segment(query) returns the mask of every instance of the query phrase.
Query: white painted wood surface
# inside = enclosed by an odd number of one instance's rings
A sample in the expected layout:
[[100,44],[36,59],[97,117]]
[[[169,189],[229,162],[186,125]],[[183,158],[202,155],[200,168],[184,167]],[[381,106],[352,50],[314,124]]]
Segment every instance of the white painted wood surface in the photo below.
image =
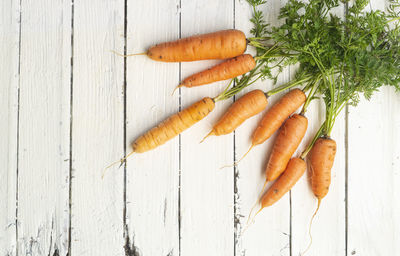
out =
[[[221,82],[199,88],[183,89],[170,97],[173,88],[188,75],[217,63],[213,61],[190,63],[157,63],[143,56],[125,58],[112,54],[111,50],[130,53],[143,51],[155,43],[199,33],[235,27],[249,35],[251,11],[245,0],[209,0],[89,1],[51,0],[29,1],[6,0],[0,2],[0,82],[0,181],[0,255],[126,255],[130,256],[175,255],[299,255],[308,244],[308,223],[316,205],[305,175],[291,192],[275,205],[264,210],[249,229],[242,235],[247,216],[264,182],[264,166],[274,138],[254,149],[236,168],[218,169],[238,159],[249,147],[251,134],[262,114],[244,123],[234,134],[209,138],[202,144],[198,143],[233,100],[218,102],[215,109],[207,118],[165,145],[145,154],[133,155],[123,167],[113,166],[102,181],[101,172],[105,166],[130,152],[132,141],[143,132],[177,111],[204,97],[217,95],[228,82]],[[307,255],[400,255],[400,200],[400,148],[398,144],[400,125],[400,95],[385,87],[370,102],[363,100],[356,109],[350,108],[347,116],[344,111],[336,123],[332,136],[337,141],[338,151],[332,174],[332,186],[313,224],[313,246]],[[309,128],[303,147],[318,127],[324,115],[321,104],[315,102],[308,110]],[[268,22],[275,24],[281,1],[270,1],[263,7]],[[273,85],[265,80],[248,89],[259,88],[267,92]],[[372,0],[370,8],[385,8],[385,0]],[[279,83],[288,81],[295,67],[281,75]],[[271,97],[269,106],[279,97]]]
[[[71,14],[71,5],[66,1],[40,0],[42,1],[21,1],[20,55],[18,145],[17,230],[17,255],[39,255],[48,254],[53,255],[56,251],[64,256],[68,251],[69,209],[69,136],[70,96]],[[44,13],[40,10],[49,10]]]

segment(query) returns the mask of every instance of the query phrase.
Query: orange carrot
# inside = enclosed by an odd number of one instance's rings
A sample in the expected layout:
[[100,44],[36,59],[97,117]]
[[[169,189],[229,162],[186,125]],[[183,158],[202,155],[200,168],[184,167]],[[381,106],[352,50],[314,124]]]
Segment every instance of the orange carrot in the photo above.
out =
[[211,33],[198,35],[185,38],[174,41],[162,43],[156,45],[148,49],[146,55],[153,60],[167,62],[180,62],[201,60],[214,59],[222,59],[231,58],[243,54],[247,46],[246,38],[243,32],[238,30],[231,29],[229,30],[224,30]]
[[292,158],[289,162],[285,170],[281,176],[267,191],[261,200],[261,209],[270,206],[276,202],[294,186],[304,173],[306,169],[306,164],[304,160],[300,158]]
[[208,97],[206,97],[201,100],[193,104],[187,108],[171,116],[159,124],[155,127],[149,130],[142,135],[138,138],[132,143],[132,151],[127,156],[120,160],[109,165],[104,171],[112,166],[117,163],[123,163],[128,157],[134,153],[143,153],[151,150],[165,143],[178,135],[205,117],[214,109],[215,105],[214,100]]
[[132,146],[133,152],[138,153],[142,153],[153,149],[163,144],[169,140],[173,138],[205,117],[214,109],[215,104],[213,99],[206,97],[187,108],[178,113],[171,116],[167,119],[162,122],[157,126],[148,131],[133,142]]
[[336,152],[336,142],[330,138],[326,137],[321,137],[316,140],[310,152],[309,159],[310,164],[311,184],[312,190],[314,194],[317,198],[319,204],[321,200],[325,197],[328,192],[331,180],[331,169],[333,165]]
[[[310,221],[309,228],[309,233],[310,241],[307,247],[301,255],[305,255],[305,254],[310,248],[312,244],[312,240],[311,229],[313,221],[319,209],[322,199],[327,195],[331,181],[331,170],[333,166],[337,146],[335,141],[328,137],[319,137],[315,142],[311,149],[309,157],[309,161],[311,180],[311,184],[312,190],[318,201],[317,203],[317,207],[312,216]],[[307,154],[308,152],[303,153]]]
[[215,135],[218,136],[228,134],[235,130],[239,126],[247,119],[257,114],[262,111],[266,107],[268,102],[266,97],[264,93],[260,90],[256,89],[247,93],[232,104],[227,111],[219,120],[214,126],[210,132],[203,140],[209,136]]
[[266,169],[266,181],[270,181],[274,180],[280,176],[284,172],[289,161],[295,151],[303,138],[307,129],[308,123],[307,118],[302,115],[294,114],[288,119],[280,129],[277,137],[273,146]]
[[213,67],[203,71],[190,76],[183,80],[183,82],[177,87],[193,87],[201,85],[207,84],[218,81],[230,79],[241,75],[251,70],[255,67],[256,63],[254,59],[250,54],[244,54],[239,56],[229,59]]
[[268,139],[282,124],[289,116],[305,102],[306,96],[302,90],[298,89],[293,89],[285,95],[273,106],[269,109],[263,118],[254,132],[252,136],[252,145],[257,145],[262,143]]
[[[291,159],[282,175],[278,178],[262,197],[260,201],[261,204],[260,208],[254,216],[253,219],[266,207],[270,206],[276,202],[294,186],[304,173],[307,167],[305,161],[301,158],[296,158]],[[252,214],[253,208],[250,213],[248,218],[247,225],[244,230],[246,230],[249,226],[249,221]],[[263,186],[265,187],[266,182]]]

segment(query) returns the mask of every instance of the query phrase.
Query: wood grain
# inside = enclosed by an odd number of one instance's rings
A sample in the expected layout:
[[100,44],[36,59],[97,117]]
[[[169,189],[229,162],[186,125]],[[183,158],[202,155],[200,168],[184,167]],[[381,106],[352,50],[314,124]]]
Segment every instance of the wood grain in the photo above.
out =
[[[221,116],[233,100],[228,100],[223,102],[217,102],[214,111],[204,120],[181,136],[181,189],[180,193],[181,199],[181,255],[233,255],[234,250],[233,181],[233,168],[218,169],[222,166],[233,163],[233,134],[216,137],[210,137],[200,145],[200,140],[211,130],[212,126]],[[197,1],[181,0],[181,33],[182,37],[224,29],[232,28],[234,23],[233,1]],[[229,82],[224,81],[195,88],[184,88],[180,89],[182,107],[187,106],[205,96],[215,97]],[[194,73],[209,67],[219,61],[201,61],[190,63],[182,63],[181,80]]]
[[[126,228],[125,232],[126,248],[140,255],[179,255],[179,213],[178,204],[179,182],[179,137],[176,138],[153,150],[142,154],[134,154],[127,163],[126,176]],[[162,63],[154,61],[145,56],[127,57],[127,108],[126,141],[127,153],[132,151],[131,143],[143,133],[179,110],[178,98],[171,96],[173,88],[179,84],[179,63]],[[156,0],[149,1],[134,1],[128,2],[128,16],[127,49],[128,53],[143,52],[149,47],[160,42],[179,38],[179,1],[173,0],[162,1]]]
[[19,74],[19,28],[20,6],[18,1],[0,1],[0,35],[0,70],[0,134],[0,180],[2,184],[0,187],[0,255],[7,255],[11,256],[16,255],[16,207],[17,163],[17,141],[18,98]]
[[71,6],[69,1],[60,1],[43,0],[39,1],[21,1],[21,21],[20,82],[18,176],[18,255],[34,255],[53,254],[57,251],[61,255],[66,255],[68,251],[69,207],[69,162],[70,92],[71,16]]
[[104,168],[109,164],[122,156],[124,147],[124,115],[123,92],[124,73],[123,59],[110,51],[123,48],[124,42],[123,32],[124,24],[124,0],[105,1],[75,1],[74,6],[73,92],[72,155],[72,226],[71,255],[122,255],[124,251],[123,226],[123,171],[110,170],[103,180],[101,175]]
[[[250,213],[251,209],[257,201],[265,180],[265,169],[271,148],[275,139],[275,134],[263,144],[256,147],[241,161],[237,167],[235,195],[236,201],[236,235],[237,239],[236,250],[237,255],[246,255],[255,256],[268,254],[271,255],[290,255],[290,203],[288,194],[283,197],[279,202],[270,207],[266,208],[261,212],[244,233],[243,232],[247,227],[247,220]],[[248,121],[237,130],[235,135],[236,151],[236,159],[240,159],[249,148],[251,144],[251,137],[254,130],[265,113],[265,111]],[[247,36],[252,36],[249,32],[252,26],[249,20],[252,15],[252,10],[246,1],[236,1],[235,14],[236,19],[235,23],[237,28],[245,31]],[[264,12],[265,18],[270,25],[278,25],[277,19],[279,12],[279,8],[283,6],[284,2],[276,1],[269,1],[260,9]],[[237,96],[239,97],[249,91],[257,88],[266,92],[274,87],[272,81],[265,80],[256,83]],[[281,85],[289,80],[289,68],[280,75],[277,85]],[[267,109],[271,107],[284,93],[269,97]],[[258,204],[253,213],[254,214],[259,208]],[[250,51],[254,49],[248,47]]]

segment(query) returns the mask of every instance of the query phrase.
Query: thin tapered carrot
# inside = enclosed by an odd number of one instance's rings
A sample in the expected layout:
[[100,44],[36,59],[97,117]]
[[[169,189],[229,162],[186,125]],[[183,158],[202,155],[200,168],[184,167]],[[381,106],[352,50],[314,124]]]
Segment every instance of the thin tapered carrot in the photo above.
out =
[[272,181],[279,177],[286,168],[287,164],[303,138],[306,132],[308,124],[308,120],[304,115],[294,114],[288,119],[280,129],[277,137],[273,146],[266,168],[266,181]]
[[165,143],[178,135],[208,115],[215,107],[215,103],[213,99],[208,97],[206,97],[201,100],[193,104],[187,108],[171,116],[159,124],[155,127],[149,130],[142,135],[138,138],[132,143],[132,152],[122,159],[112,164],[105,169],[107,169],[114,164],[121,162],[121,165],[127,158],[134,153],[144,153],[164,144]]
[[262,143],[268,139],[283,123],[289,116],[305,102],[306,96],[302,90],[298,89],[293,89],[286,94],[274,105],[268,110],[254,132],[252,136],[252,144],[257,145]]
[[243,54],[225,61],[208,69],[198,73],[192,75],[183,80],[181,84],[176,88],[183,87],[193,87],[233,78],[244,74],[253,69],[256,65],[254,58],[249,54]]
[[218,136],[231,133],[246,120],[262,111],[266,107],[268,102],[266,97],[264,93],[260,90],[256,89],[247,93],[232,104],[227,111],[219,120],[214,126],[210,132],[202,141],[208,137],[213,135]]
[[231,58],[243,54],[247,47],[247,42],[245,34],[242,31],[233,29],[229,29],[210,33],[197,35],[173,41],[161,43],[151,47],[144,53],[125,55],[130,56],[144,54],[155,61],[170,62],[181,62],[214,59],[222,59]]
[[[263,209],[272,205],[285,195],[297,182],[301,178],[305,171],[307,167],[305,161],[301,158],[295,157],[290,160],[284,172],[272,185],[262,197],[260,201],[261,204],[259,209],[252,219],[254,219]],[[250,211],[249,218],[252,216]]]
[[289,162],[286,168],[281,177],[279,177],[273,185],[267,190],[266,194],[262,197],[261,202],[261,207],[264,208],[270,206],[276,202],[294,186],[304,173],[306,169],[306,164],[304,160],[300,158],[292,158]]

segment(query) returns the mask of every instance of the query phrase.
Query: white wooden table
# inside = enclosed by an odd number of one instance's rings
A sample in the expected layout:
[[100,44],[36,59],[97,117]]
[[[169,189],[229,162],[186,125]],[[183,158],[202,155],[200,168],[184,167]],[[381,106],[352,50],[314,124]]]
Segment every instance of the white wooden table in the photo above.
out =
[[[298,255],[308,244],[308,225],[316,204],[305,175],[289,193],[276,204],[264,210],[249,229],[241,235],[248,214],[263,184],[263,170],[273,138],[256,149],[235,168],[218,169],[222,165],[232,163],[248,149],[251,132],[262,115],[251,119],[230,135],[210,138],[202,144],[198,143],[233,100],[222,102],[209,117],[167,144],[153,151],[132,157],[124,168],[113,168],[102,181],[101,172],[104,167],[130,151],[130,144],[136,137],[168,116],[204,96],[215,96],[227,83],[223,82],[194,89],[184,89],[170,97],[171,91],[185,76],[210,66],[214,61],[176,64],[157,63],[143,56],[124,58],[112,54],[109,50],[140,52],[155,43],[201,33],[230,28],[241,29],[249,35],[251,11],[245,0],[38,0],[1,0],[0,8],[0,255],[108,255],[151,256]],[[350,255],[375,256],[400,255],[400,95],[385,87],[368,102],[363,100],[357,108],[344,111],[337,122],[332,135],[338,144],[330,192],[324,200],[313,226],[314,242],[308,255]],[[307,115],[311,122],[307,136],[300,149],[304,147],[324,119],[322,104],[315,102]],[[264,7],[267,20],[275,25],[281,1],[271,0]],[[266,80],[253,86],[267,91],[273,85]],[[371,8],[384,8],[385,0],[373,0]],[[294,74],[294,67],[282,76],[279,83],[286,81]]]

